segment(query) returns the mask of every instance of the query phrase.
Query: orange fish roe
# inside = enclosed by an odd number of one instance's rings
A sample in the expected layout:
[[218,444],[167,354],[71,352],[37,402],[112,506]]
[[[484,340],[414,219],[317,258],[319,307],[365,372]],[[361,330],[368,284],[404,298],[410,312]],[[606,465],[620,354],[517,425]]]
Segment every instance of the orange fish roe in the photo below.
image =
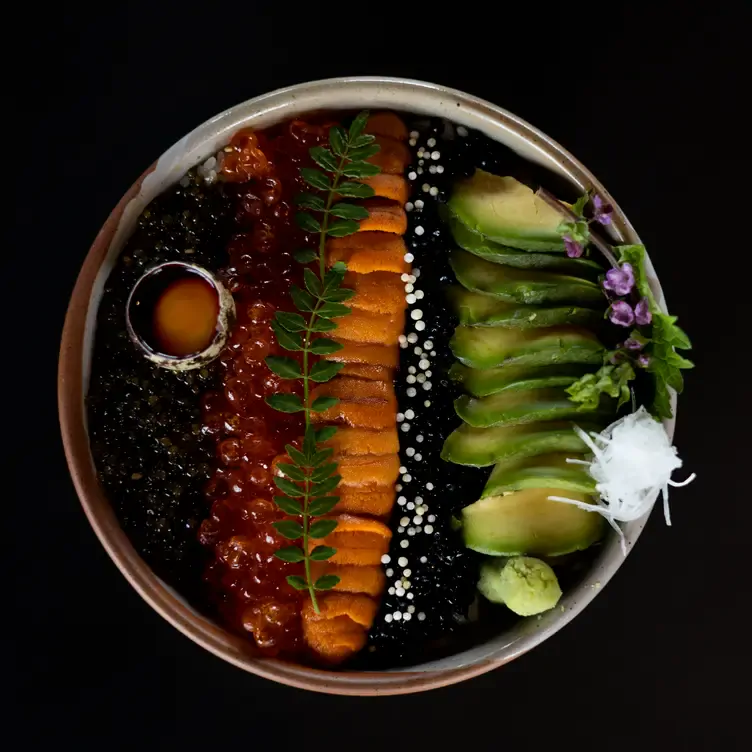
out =
[[280,379],[263,362],[268,354],[289,354],[277,345],[270,325],[276,309],[291,310],[290,285],[301,282],[302,268],[292,259],[291,250],[310,244],[307,236],[292,222],[291,208],[294,195],[302,189],[296,165],[306,163],[309,148],[321,142],[329,129],[296,121],[257,134],[245,129],[234,136],[223,163],[222,178],[232,183],[237,195],[236,223],[242,231],[235,235],[228,249],[230,260],[223,274],[225,285],[233,292],[238,318],[227,346],[220,356],[222,391],[205,394],[202,431],[216,437],[218,468],[205,489],[212,513],[200,526],[199,539],[214,555],[204,575],[223,618],[234,630],[246,632],[265,653],[295,656],[305,650],[300,615],[304,594],[290,587],[285,578],[291,574],[302,574],[302,565],[282,562],[273,553],[289,543],[270,524],[285,517],[274,503],[272,460],[303,434],[302,413],[286,414],[273,410],[263,400],[268,395],[281,392],[303,393],[301,382]]

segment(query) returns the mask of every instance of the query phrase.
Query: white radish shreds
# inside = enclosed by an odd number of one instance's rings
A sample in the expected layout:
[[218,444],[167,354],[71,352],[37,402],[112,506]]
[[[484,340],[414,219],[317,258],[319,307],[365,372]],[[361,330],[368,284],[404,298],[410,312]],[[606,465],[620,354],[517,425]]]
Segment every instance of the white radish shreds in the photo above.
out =
[[626,546],[623,534],[616,521],[625,522],[636,520],[648,513],[662,491],[666,524],[671,524],[668,502],[668,486],[684,486],[695,478],[694,473],[684,482],[678,483],[671,480],[671,474],[683,464],[661,423],[657,421],[641,406],[637,411],[618,420],[599,434],[593,432],[589,435],[576,426],[574,430],[593,452],[593,459],[587,464],[589,473],[595,480],[600,499],[593,505],[562,497],[547,497],[551,500],[575,505],[589,511],[601,513],[621,536],[622,549],[626,554]]

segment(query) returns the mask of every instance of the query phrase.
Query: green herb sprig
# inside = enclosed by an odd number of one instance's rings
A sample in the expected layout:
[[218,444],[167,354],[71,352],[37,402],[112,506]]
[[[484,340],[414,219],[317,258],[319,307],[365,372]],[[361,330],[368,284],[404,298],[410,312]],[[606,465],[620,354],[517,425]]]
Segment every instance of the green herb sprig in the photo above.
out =
[[304,192],[295,198],[300,210],[295,216],[296,224],[307,232],[318,234],[317,247],[298,250],[294,256],[302,265],[318,261],[318,274],[307,266],[304,270],[304,289],[296,285],[291,286],[291,298],[299,313],[278,311],[271,325],[278,342],[283,349],[302,353],[302,363],[291,357],[268,356],[265,363],[280,378],[303,380],[303,399],[294,394],[282,393],[270,395],[265,401],[275,409],[286,413],[305,412],[305,424],[302,451],[291,444],[285,447],[290,462],[280,463],[276,468],[283,475],[274,477],[274,482],[283,495],[275,497],[275,503],[285,513],[297,518],[272,523],[277,531],[287,539],[302,542],[281,548],[274,555],[284,561],[304,564],[304,576],[292,575],[286,579],[293,588],[308,591],[315,611],[319,612],[316,592],[332,589],[340,581],[336,575],[325,574],[313,581],[310,562],[329,560],[336,552],[335,548],[319,545],[309,552],[309,539],[322,539],[337,528],[337,520],[313,518],[328,514],[339,501],[333,493],[341,480],[336,462],[332,462],[333,449],[319,446],[335,434],[336,428],[328,426],[316,430],[312,421],[312,413],[325,411],[338,403],[337,398],[322,396],[310,401],[311,382],[326,383],[339,372],[344,364],[325,360],[312,361],[312,357],[336,353],[343,345],[321,335],[337,329],[333,319],[350,314],[351,309],[343,304],[356,293],[342,286],[347,265],[338,261],[327,272],[325,254],[327,237],[345,237],[359,231],[359,221],[369,216],[365,207],[338,200],[343,198],[368,198],[374,195],[372,187],[345,178],[366,178],[379,173],[379,168],[365,161],[379,152],[373,136],[364,133],[369,112],[360,112],[347,131],[337,126],[330,129],[329,148],[317,145],[308,151],[320,169],[305,167],[300,169],[301,176],[315,192]]
[[634,269],[635,285],[641,296],[648,301],[652,319],[650,326],[643,331],[634,330],[630,336],[643,345],[647,371],[654,375],[654,392],[651,413],[662,420],[672,418],[669,387],[679,393],[683,392],[684,382],[681,370],[694,368],[693,362],[677,353],[676,350],[689,350],[692,346],[689,337],[676,323],[677,317],[661,312],[648,282],[645,266],[645,248],[641,245],[616,246],[620,263],[629,263]]
[[[662,313],[649,285],[645,264],[645,247],[640,245],[611,246],[589,230],[594,221],[606,226],[611,223],[612,208],[596,194],[586,193],[569,209],[544,189],[539,189],[538,194],[565,217],[558,229],[563,238],[568,256],[579,257],[591,243],[602,253],[612,268],[601,282],[605,290],[617,294],[606,314],[613,322],[623,326],[637,325],[621,345],[605,354],[603,366],[595,373],[586,374],[566,389],[571,400],[581,405],[582,409],[593,409],[598,406],[602,393],[617,399],[619,407],[631,398],[631,383],[636,377],[638,368],[644,368],[654,376],[654,393],[650,411],[657,419],[671,419],[670,388],[681,394],[684,384],[681,370],[693,368],[695,364],[675,351],[691,349],[691,343],[685,332],[676,324],[677,317]],[[593,217],[587,220],[583,213],[591,201],[593,205]],[[634,308],[622,298],[626,295],[639,298]]]

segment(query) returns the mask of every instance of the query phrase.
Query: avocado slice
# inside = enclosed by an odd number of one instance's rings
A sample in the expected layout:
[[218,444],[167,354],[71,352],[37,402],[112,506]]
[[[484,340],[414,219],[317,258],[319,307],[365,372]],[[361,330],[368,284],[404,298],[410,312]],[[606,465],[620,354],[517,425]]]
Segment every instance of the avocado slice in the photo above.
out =
[[519,328],[542,328],[566,324],[592,327],[596,327],[604,320],[602,311],[573,306],[546,307],[509,303],[491,295],[469,291],[459,286],[455,286],[449,289],[449,295],[457,311],[461,324],[477,326],[497,326]]
[[592,502],[587,495],[558,488],[549,487],[520,490],[509,494],[484,498],[462,510],[463,538],[467,547],[480,553],[497,556],[514,556],[524,554],[543,556],[556,556],[585,549],[603,537],[604,521],[600,514],[587,511],[573,505],[548,500],[547,496],[562,496],[586,503]]
[[589,494],[596,494],[596,482],[582,465],[567,462],[568,459],[583,460],[585,455],[574,453],[552,453],[519,459],[518,457],[502,461],[496,464],[480,498],[496,496],[513,491],[534,488],[548,488],[553,486],[566,490]]
[[[525,425],[477,428],[464,424],[451,433],[444,442],[441,455],[442,459],[456,464],[474,466],[488,466],[503,460],[515,458],[521,459],[551,452],[560,452],[583,453],[588,451],[587,446],[574,431],[572,422],[539,422]],[[598,426],[591,423],[577,423],[585,431],[602,429],[603,425]]]
[[477,397],[482,397],[509,390],[514,390],[569,386],[586,373],[593,370],[591,366],[584,364],[560,364],[549,366],[512,366],[508,365],[495,368],[479,369],[471,368],[455,362],[450,368],[449,375],[453,380],[461,383],[467,392]]
[[572,326],[551,327],[544,329],[510,329],[498,327],[478,327],[458,326],[450,342],[450,346],[456,358],[466,365],[475,368],[491,368],[503,365],[550,365],[562,363],[602,364],[604,348],[593,333],[586,329]]
[[474,427],[509,426],[518,425],[544,420],[560,420],[584,416],[607,416],[614,413],[615,402],[609,398],[603,399],[596,410],[586,411],[578,404],[570,400],[566,391],[562,388],[535,389],[508,391],[481,398],[462,395],[454,403],[456,413],[467,424]]
[[447,220],[454,240],[460,248],[492,263],[520,268],[525,268],[556,272],[593,279],[604,273],[603,267],[594,260],[587,258],[570,258],[565,255],[523,251],[495,243],[484,236],[470,229],[455,216],[450,213]]
[[595,282],[576,277],[534,270],[520,269],[491,263],[464,251],[454,249],[450,255],[450,263],[457,279],[466,289],[495,296],[504,301],[529,305],[562,304],[570,304],[605,308],[606,301],[603,291]]
[[534,251],[564,251],[564,243],[557,229],[563,220],[562,215],[540,198],[528,187],[514,178],[507,176],[499,176],[477,169],[472,177],[457,183],[448,204],[451,212],[471,230],[486,236],[494,242],[520,249]]

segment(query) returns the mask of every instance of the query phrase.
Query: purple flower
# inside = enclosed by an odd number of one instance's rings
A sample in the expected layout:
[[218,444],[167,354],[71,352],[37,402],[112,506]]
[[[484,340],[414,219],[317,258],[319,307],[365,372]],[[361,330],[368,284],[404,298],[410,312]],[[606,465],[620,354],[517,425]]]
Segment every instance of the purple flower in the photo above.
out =
[[652,314],[649,307],[649,300],[644,296],[635,306],[635,317],[637,324],[642,326],[650,324],[652,320]]
[[563,239],[566,250],[567,256],[571,258],[577,258],[581,257],[584,249],[582,245],[574,240],[570,235],[564,235]]
[[624,301],[614,301],[609,310],[609,317],[612,323],[621,326],[627,327],[633,325],[635,318],[634,313],[630,305]]
[[625,262],[620,268],[613,268],[608,271],[602,284],[605,289],[613,292],[620,297],[630,293],[635,283],[633,268],[630,264]]
[[604,202],[600,196],[596,194],[592,198],[594,209],[594,219],[604,226],[611,224],[611,216],[613,209],[611,205]]
[[637,362],[640,367],[645,368],[649,365],[650,360],[649,356],[645,354],[642,354],[637,358]]
[[625,341],[623,345],[626,349],[635,351],[639,351],[643,348],[643,344],[638,340],[632,337],[628,337]]

